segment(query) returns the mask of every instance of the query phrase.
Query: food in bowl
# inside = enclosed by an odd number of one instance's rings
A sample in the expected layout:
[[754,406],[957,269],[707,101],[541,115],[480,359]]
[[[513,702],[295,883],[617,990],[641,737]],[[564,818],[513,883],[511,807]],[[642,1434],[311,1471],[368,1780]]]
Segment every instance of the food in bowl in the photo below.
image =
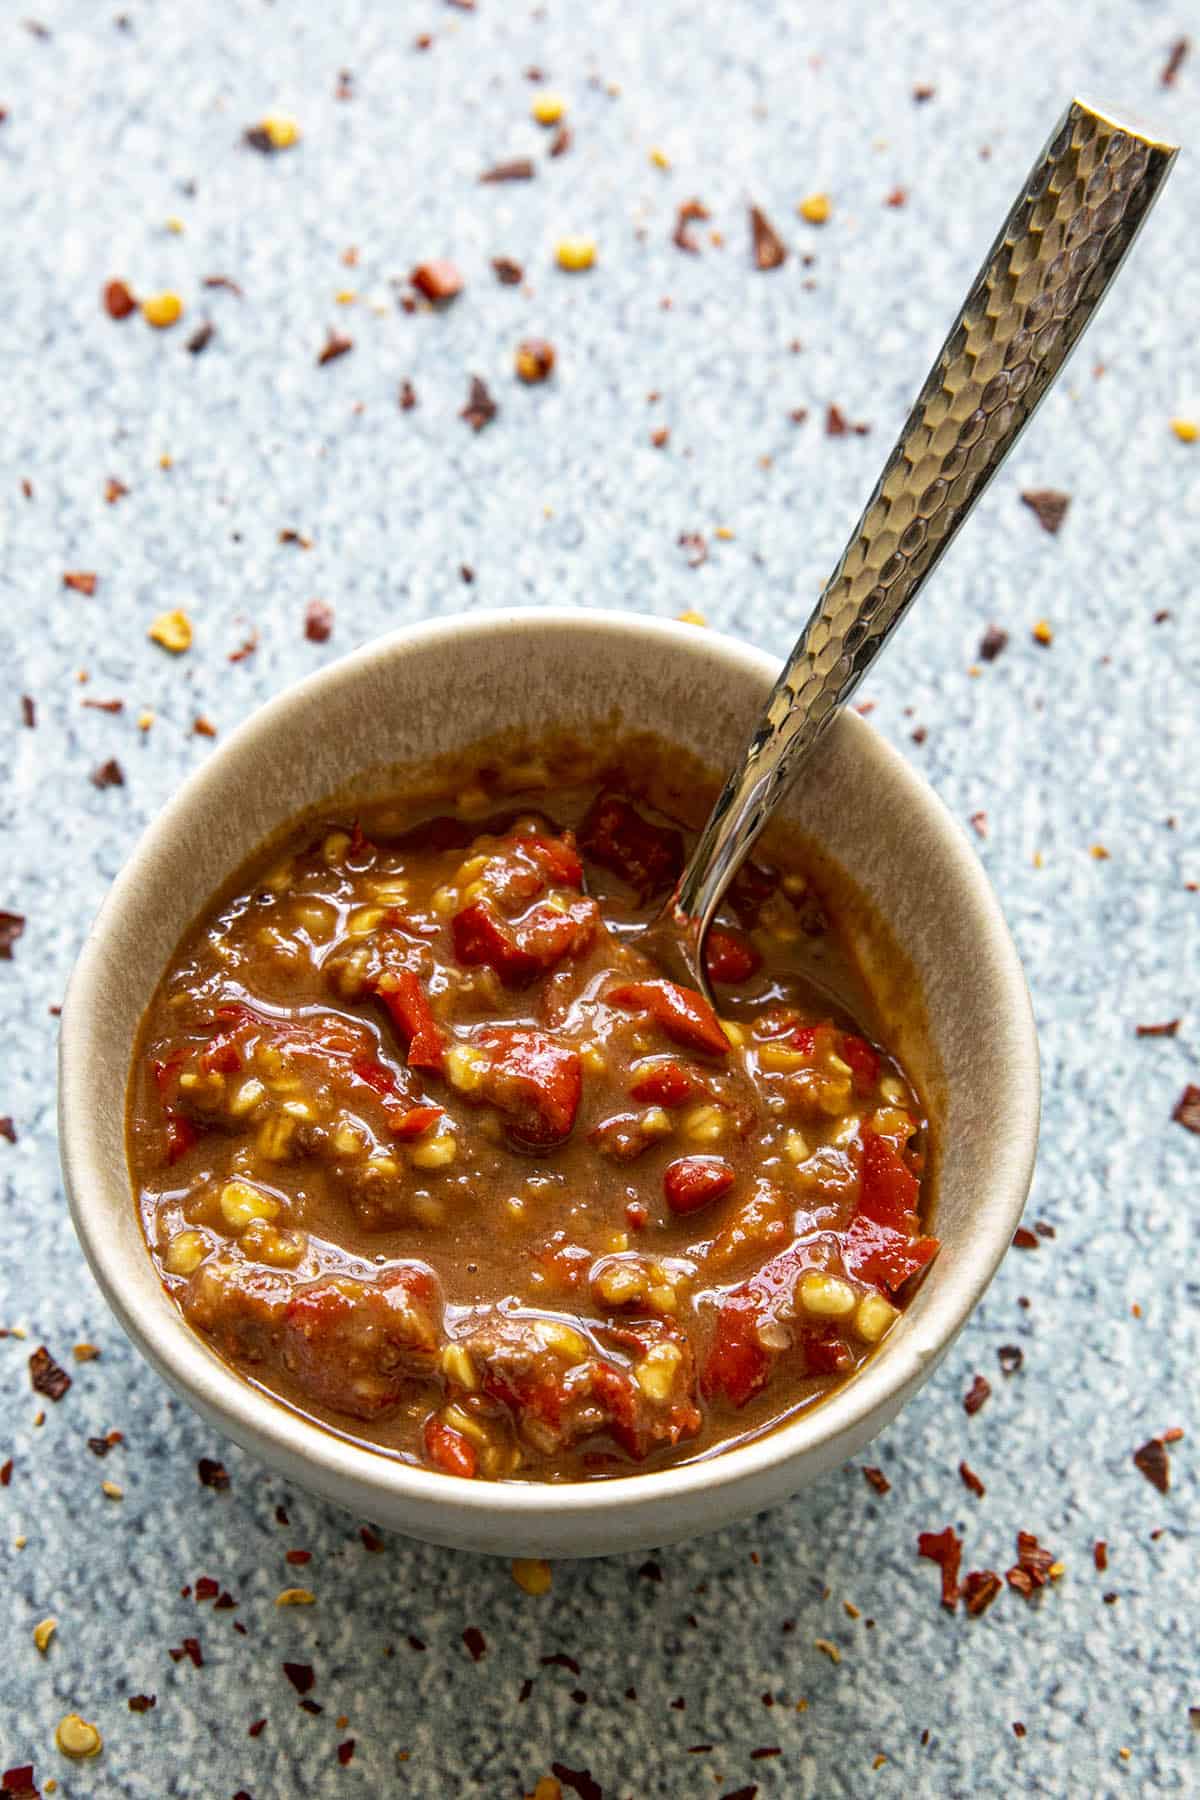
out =
[[923,1227],[930,1130],[911,1082],[879,1042],[873,1007],[838,921],[837,896],[814,879],[799,852],[743,868],[706,943],[717,1006],[662,976],[639,941],[685,861],[691,833],[661,810],[651,756],[643,744],[609,758],[601,780],[578,780],[579,769],[476,770],[452,806],[415,793],[299,825],[243,868],[179,944],[142,1020],[129,1086],[126,1146],[146,1237],[163,1282],[195,1330],[251,1381],[325,1426],[382,1452],[464,1478],[572,1482],[696,1460],[768,1431],[843,1384],[883,1340],[938,1245]]

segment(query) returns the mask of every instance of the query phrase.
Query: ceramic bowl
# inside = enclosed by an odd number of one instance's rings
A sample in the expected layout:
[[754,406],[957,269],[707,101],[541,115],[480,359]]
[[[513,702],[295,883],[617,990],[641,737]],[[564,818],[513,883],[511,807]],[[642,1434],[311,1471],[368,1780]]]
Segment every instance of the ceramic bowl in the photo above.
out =
[[922,1088],[938,1145],[935,1226],[944,1248],[908,1308],[876,1354],[848,1384],[774,1432],[700,1463],[571,1485],[469,1482],[404,1464],[322,1430],[245,1382],[192,1331],[161,1286],[143,1240],[126,1165],[122,1127],[131,1050],[142,1013],[180,937],[228,875],[289,819],[353,785],[364,772],[441,757],[512,726],[535,736],[551,728],[654,730],[720,771],[735,754],[777,674],[771,656],[703,629],[621,612],[524,611],[468,614],[419,625],[373,643],[291,688],[257,712],[192,775],[145,834],[113,886],[77,960],[62,1016],[59,1099],[62,1158],[76,1229],[110,1307],[152,1366],[211,1424],[291,1481],[382,1525],[440,1544],[511,1555],[593,1555],[657,1545],[705,1532],[774,1504],[859,1451],[925,1382],[983,1294],[1010,1242],[1027,1194],[1036,1147],[1039,1089],[1036,1037],[1023,974],[998,904],[962,831],[927,784],[856,714],[840,715],[792,795],[787,815],[832,857],[907,953],[899,963],[865,927],[857,944],[894,1046]]

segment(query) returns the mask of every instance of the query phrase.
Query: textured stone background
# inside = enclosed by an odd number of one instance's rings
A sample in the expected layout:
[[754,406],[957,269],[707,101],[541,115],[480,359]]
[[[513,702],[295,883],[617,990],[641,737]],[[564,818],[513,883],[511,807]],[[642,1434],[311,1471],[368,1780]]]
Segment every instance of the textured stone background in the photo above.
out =
[[[392,1541],[367,1555],[354,1520],[305,1499],[213,1439],[128,1349],[85,1272],[63,1203],[53,1131],[55,1003],[90,915],[142,827],[210,745],[190,728],[205,713],[223,733],[284,683],[388,627],[446,609],[534,602],[693,609],[782,653],[804,617],[998,220],[1066,98],[1078,87],[1184,134],[1200,103],[1200,52],[1162,89],[1168,44],[1198,19],[1189,0],[1000,0],[970,10],[933,4],[788,6],[765,0],[511,4],[157,4],[35,0],[50,36],[31,34],[13,1],[0,24],[0,356],[3,408],[1,904],[30,916],[11,963],[0,964],[1,1103],[20,1139],[0,1146],[4,1228],[0,1322],[31,1331],[0,1343],[0,1600],[0,1768],[29,1759],[68,1796],[522,1795],[554,1760],[591,1772],[605,1796],[1179,1794],[1196,1789],[1195,1443],[1180,1443],[1165,1499],[1131,1466],[1130,1451],[1154,1431],[1196,1424],[1195,1140],[1169,1118],[1196,1060],[1196,631],[1191,590],[1200,553],[1200,448],[1175,441],[1169,418],[1200,415],[1200,186],[1187,156],[1089,340],[907,626],[873,687],[874,717],[963,817],[987,811],[980,847],[1030,971],[1046,1067],[1044,1144],[1030,1213],[1058,1232],[1036,1255],[1014,1252],[947,1364],[874,1450],[893,1487],[879,1498],[852,1467],[749,1526],[660,1555],[661,1583],[629,1559],[557,1567],[551,1596],[525,1597],[502,1564]],[[956,1522],[971,1566],[1008,1566],[1017,1528],[1035,1530],[1068,1566],[1034,1605],[1006,1592],[982,1621],[944,1613],[914,1536]],[[464,268],[467,291],[443,317],[399,312],[391,279],[443,253]],[[103,280],[183,294],[186,323],[167,334],[101,314]],[[554,162],[529,115],[531,63],[570,98],[574,148]],[[25,1357],[42,1340],[70,1364],[75,1386],[37,1429]],[[749,267],[745,201],[760,201],[798,253],[774,275]],[[273,105],[296,114],[304,143],[270,160],[238,147],[239,131]],[[73,1707],[102,1726],[103,1759],[76,1768],[52,1749],[54,1723]],[[511,379],[514,342],[533,331],[559,346],[554,383],[526,391]],[[675,206],[700,195],[724,241],[688,258],[670,244]],[[177,604],[195,617],[196,647],[174,662],[145,639],[152,615]],[[1018,490],[1049,484],[1074,496],[1060,536],[1042,533]],[[477,438],[458,417],[470,370],[492,383],[501,415]],[[310,1549],[314,1609],[276,1610],[293,1546]],[[563,232],[595,233],[598,267],[572,279],[552,267]],[[234,1591],[238,1612],[210,1613],[178,1593],[203,1572]],[[280,1659],[312,1662],[321,1717],[301,1713]],[[479,187],[485,164],[532,153],[535,182]],[[303,609],[317,595],[337,609],[330,644],[304,641]],[[994,619],[1013,634],[1001,660],[971,674],[979,634]],[[331,322],[355,338],[354,353],[320,370],[314,358]],[[804,226],[793,205],[814,188],[833,196],[828,226]],[[820,422],[831,400],[872,433],[828,440]],[[526,264],[526,289],[498,287],[488,261],[502,253]],[[224,1455],[232,1490],[201,1489],[196,1457]],[[1134,1041],[1133,1023],[1181,1015],[1177,1039]],[[995,1395],[971,1420],[959,1400],[976,1369]],[[115,1426],[127,1442],[99,1465],[83,1440]],[[676,540],[688,530],[709,538],[708,563],[691,570]],[[94,599],[62,590],[64,569],[98,571]],[[196,1633],[205,1667],[171,1663],[166,1648]],[[126,785],[98,792],[88,772],[115,755]],[[995,1349],[1021,1343],[1025,1370],[1003,1380]],[[988,1484],[977,1502],[955,1474],[965,1454]],[[184,339],[206,314],[218,335],[198,357]],[[29,1632],[49,1612],[60,1632],[44,1657]],[[119,717],[82,709],[83,696],[125,698]],[[474,1624],[489,1650],[473,1664],[460,1634]],[[104,1354],[76,1369],[69,1346],[86,1338]],[[1092,1569],[1094,1537],[1110,1540],[1110,1573]],[[37,730],[20,725],[19,694],[37,699]],[[354,100],[333,97],[339,68],[354,71]],[[289,526],[313,538],[310,552],[277,542]],[[224,272],[245,295],[200,286]],[[254,629],[257,653],[227,661]]]

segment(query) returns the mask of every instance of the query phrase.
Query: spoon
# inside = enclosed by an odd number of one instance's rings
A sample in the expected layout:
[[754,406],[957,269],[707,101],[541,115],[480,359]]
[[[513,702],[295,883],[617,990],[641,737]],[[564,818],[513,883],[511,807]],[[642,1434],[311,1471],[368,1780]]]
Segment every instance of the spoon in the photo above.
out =
[[1178,149],[1076,99],[1070,103],[1018,194],[900,433],[872,495],[711,813],[673,894],[640,943],[671,976],[711,997],[703,957],[704,936],[731,879],[822,734],[854,692],[1018,438],[1102,300],[1169,174]]

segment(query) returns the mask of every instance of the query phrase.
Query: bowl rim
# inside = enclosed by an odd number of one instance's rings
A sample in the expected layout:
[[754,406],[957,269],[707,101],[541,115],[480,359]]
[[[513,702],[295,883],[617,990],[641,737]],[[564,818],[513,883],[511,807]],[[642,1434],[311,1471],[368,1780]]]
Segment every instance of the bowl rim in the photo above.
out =
[[[549,1510],[562,1517],[619,1511],[632,1514],[750,1482],[840,1439],[862,1441],[873,1415],[889,1419],[962,1328],[999,1266],[1024,1207],[1036,1153],[1040,1104],[1040,1068],[1033,1012],[1023,970],[998,901],[964,830],[935,791],[890,743],[848,708],[836,728],[883,761],[902,798],[934,829],[954,879],[987,934],[994,976],[1007,995],[1008,1091],[997,1098],[1009,1118],[1007,1150],[991,1171],[988,1225],[962,1248],[955,1271],[916,1328],[877,1352],[852,1378],[814,1406],[756,1438],[683,1465],[573,1484],[463,1481],[345,1439],[258,1389],[208,1347],[175,1307],[160,1309],[122,1279],[128,1262],[117,1238],[103,1228],[114,1198],[113,1176],[87,1127],[101,1080],[93,1050],[95,991],[108,933],[135,895],[143,874],[201,795],[224,784],[225,771],[286,715],[373,666],[408,652],[470,638],[546,631],[640,635],[650,648],[694,651],[739,666],[758,681],[774,682],[779,660],[742,639],[672,620],[618,609],[520,607],[457,613],[420,621],[376,638],[291,684],[252,711],[181,785],[146,827],[109,889],[80,949],[64,998],[60,1032],[58,1109],[60,1150],[72,1220],[92,1271],[119,1321],[154,1368],[233,1438],[269,1462],[276,1456],[313,1466],[329,1489],[353,1487],[369,1513],[371,1495],[385,1504],[396,1501],[515,1523]],[[121,1196],[128,1203],[130,1179],[122,1157]]]

